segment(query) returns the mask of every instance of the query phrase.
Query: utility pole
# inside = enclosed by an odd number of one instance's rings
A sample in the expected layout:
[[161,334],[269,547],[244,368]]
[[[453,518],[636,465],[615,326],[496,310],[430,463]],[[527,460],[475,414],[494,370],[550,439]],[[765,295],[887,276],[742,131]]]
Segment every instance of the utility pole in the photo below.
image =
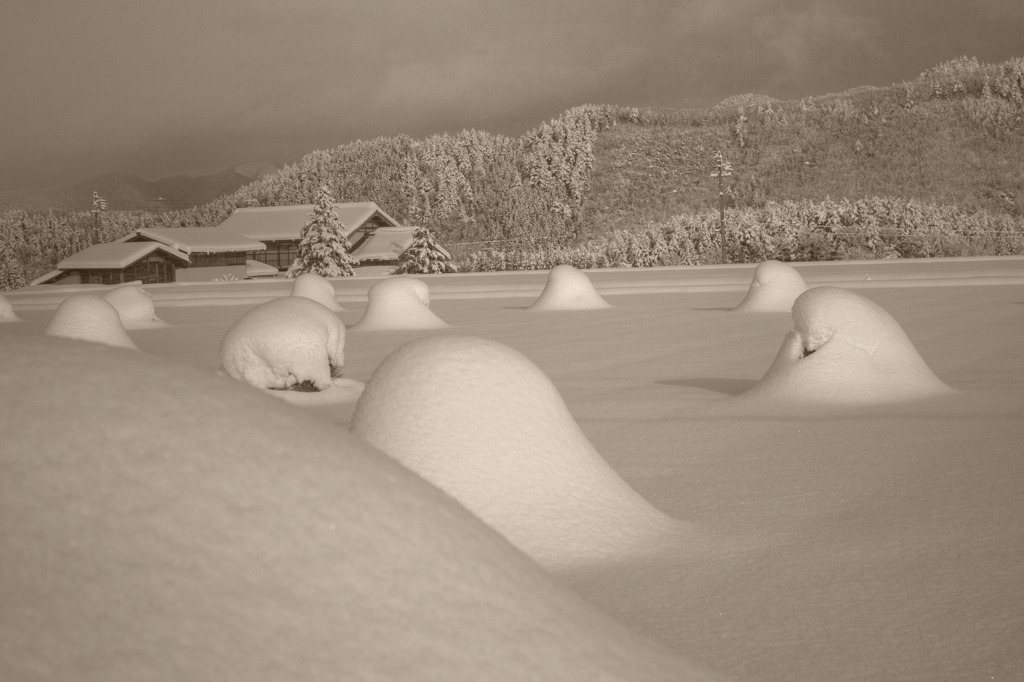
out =
[[720,151],[717,151],[714,158],[715,162],[715,169],[711,176],[718,178],[719,188],[720,235],[721,239],[721,262],[726,264],[726,237],[724,203],[724,177],[731,175],[733,170],[730,163],[726,160]]
[[92,239],[89,241],[93,244],[98,243],[99,235],[100,215],[107,207],[107,203],[95,190],[93,193],[93,207],[91,211],[93,215],[93,232]]

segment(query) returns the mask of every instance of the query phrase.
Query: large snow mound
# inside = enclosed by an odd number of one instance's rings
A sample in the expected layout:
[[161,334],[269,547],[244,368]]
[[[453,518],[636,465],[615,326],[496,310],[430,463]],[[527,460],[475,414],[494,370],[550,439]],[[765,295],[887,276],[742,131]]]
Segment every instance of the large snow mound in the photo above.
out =
[[15,312],[13,306],[6,297],[0,294],[0,323],[9,322],[20,321],[20,319]]
[[447,335],[417,339],[392,352],[374,371],[356,407],[351,424],[352,431],[446,491],[541,564],[556,569],[646,550],[652,544],[663,543],[684,530],[685,524],[671,520],[649,504],[609,466],[584,435],[551,380],[525,356],[503,344],[482,338]]
[[294,280],[290,295],[308,298],[322,304],[330,310],[337,312],[345,309],[336,301],[334,288],[329,280],[315,273],[304,273],[297,276]]
[[808,289],[802,276],[792,265],[775,260],[769,260],[761,263],[756,267],[746,296],[733,310],[743,312],[789,312],[798,296]]
[[897,321],[879,305],[851,291],[836,287],[815,287],[800,295],[792,307],[794,327],[786,336],[774,361],[762,379],[743,395],[825,403],[877,403],[912,399],[946,393],[952,390],[931,371]]
[[45,331],[47,335],[97,343],[115,347],[134,350],[139,350],[127,333],[116,308],[109,302],[100,296],[91,294],[76,294],[64,299],[55,311]]
[[156,315],[155,308],[151,295],[138,284],[124,284],[113,288],[102,296],[105,300],[115,307],[126,329],[139,328],[148,328],[166,326],[165,322]]
[[536,311],[577,310],[602,309],[612,307],[597,292],[588,276],[583,272],[570,265],[563,264],[555,267],[550,270],[543,290],[538,298],[527,310]]
[[385,278],[371,286],[367,293],[368,305],[362,317],[357,324],[353,326],[353,330],[372,331],[444,328],[450,326],[429,308],[430,300],[429,287],[423,280],[404,275],[398,275]]
[[0,339],[0,356],[20,360],[7,366],[1,384],[0,519],[0,555],[5,569],[0,573],[0,679],[104,680],[252,682],[324,680],[703,680],[711,677],[623,627],[563,587],[443,493],[341,429],[202,370],[88,344],[4,334]]
[[340,376],[344,365],[345,327],[336,314],[317,302],[304,297],[288,296],[270,300],[248,311],[229,328],[222,339],[220,350],[223,371],[233,378],[260,389],[288,389],[307,382],[319,392],[332,387],[332,378]]

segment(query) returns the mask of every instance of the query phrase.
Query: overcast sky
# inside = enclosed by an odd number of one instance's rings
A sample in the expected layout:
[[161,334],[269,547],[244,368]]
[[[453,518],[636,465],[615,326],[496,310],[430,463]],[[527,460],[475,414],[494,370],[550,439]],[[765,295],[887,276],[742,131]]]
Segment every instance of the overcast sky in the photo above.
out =
[[0,189],[32,188],[78,181],[106,172],[131,172],[150,180],[174,174],[210,174],[249,161],[294,162],[309,152],[357,140],[405,133],[415,138],[472,128],[516,136],[573,106],[586,103],[683,108],[711,106],[728,96],[752,92],[788,99],[839,91],[858,85],[885,85],[911,79],[930,66],[965,54],[992,63],[1024,55],[1024,3],[1019,0],[364,0],[0,0]]

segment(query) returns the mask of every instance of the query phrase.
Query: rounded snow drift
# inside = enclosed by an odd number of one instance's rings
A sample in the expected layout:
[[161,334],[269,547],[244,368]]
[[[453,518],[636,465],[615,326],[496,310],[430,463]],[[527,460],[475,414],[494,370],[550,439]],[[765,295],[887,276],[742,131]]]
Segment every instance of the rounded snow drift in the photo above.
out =
[[228,329],[222,340],[220,348],[223,371],[233,378],[260,389],[288,389],[302,384],[321,392],[332,386],[332,378],[340,376],[344,363],[345,328],[338,316],[319,303],[301,296],[287,296],[266,302],[247,312]]
[[484,682],[567,679],[688,681],[714,679],[699,668],[636,635],[565,588],[446,495],[342,429],[198,369],[87,344],[0,334],[0,354],[7,362],[1,386],[0,511],[0,555],[3,559],[0,676],[7,680],[51,679],[96,682],[115,680],[252,682],[333,680],[471,680]]
[[445,335],[418,339],[396,350],[375,370],[358,403],[350,426],[354,432],[452,495],[530,556],[548,567],[563,567],[644,551],[685,526],[658,511],[628,485],[593,448],[548,377],[527,358],[503,344],[481,338]]
[[126,329],[159,327],[168,326],[166,322],[157,317],[152,299],[149,293],[138,284],[126,284],[115,287],[101,297],[115,307]]
[[345,310],[336,300],[334,287],[329,280],[315,273],[304,273],[295,277],[290,296],[301,296],[315,301],[336,312]]
[[761,262],[755,269],[751,283],[744,300],[733,310],[743,312],[790,312],[795,301],[808,287],[798,271],[791,265],[775,260]]
[[759,383],[742,395],[824,403],[879,403],[920,398],[952,391],[928,367],[896,320],[877,304],[851,291],[835,287],[817,287],[808,290],[797,298],[792,308],[794,327],[787,335],[772,365]]
[[13,322],[20,321],[20,319],[15,312],[13,306],[6,297],[0,294],[0,323],[7,322]]
[[555,267],[549,271],[544,289],[538,298],[527,310],[534,311],[583,310],[612,308],[597,292],[588,276],[583,272],[570,265],[563,264]]
[[127,333],[116,308],[102,297],[90,294],[76,294],[65,299],[57,308],[44,333],[48,335],[97,343],[119,348],[139,350]]
[[362,317],[357,324],[353,326],[353,330],[372,331],[446,328],[450,326],[429,309],[430,299],[428,286],[422,280],[404,275],[386,277],[373,285],[368,289],[368,305]]

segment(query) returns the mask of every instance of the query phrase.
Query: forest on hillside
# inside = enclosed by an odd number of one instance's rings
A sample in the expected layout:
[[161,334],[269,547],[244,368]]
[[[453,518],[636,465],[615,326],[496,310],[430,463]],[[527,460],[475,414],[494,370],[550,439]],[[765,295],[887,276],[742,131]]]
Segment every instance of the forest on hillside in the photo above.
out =
[[599,265],[717,262],[723,247],[716,225],[720,198],[718,179],[710,176],[719,150],[733,168],[720,196],[726,208],[726,251],[728,260],[894,257],[1024,252],[1024,58],[993,65],[962,57],[929,69],[914,80],[884,88],[872,86],[785,103],[760,94],[733,97],[708,110],[658,110],[606,105],[580,105],[515,139],[474,130],[414,140],[407,136],[384,137],[311,152],[301,160],[208,204],[179,212],[116,212],[6,211],[0,214],[0,290],[17,288],[52,269],[57,262],[91,244],[114,240],[142,226],[217,226],[237,207],[313,203],[314,189],[324,183],[339,201],[374,201],[403,224],[426,226],[468,270],[549,267],[552,261]]

